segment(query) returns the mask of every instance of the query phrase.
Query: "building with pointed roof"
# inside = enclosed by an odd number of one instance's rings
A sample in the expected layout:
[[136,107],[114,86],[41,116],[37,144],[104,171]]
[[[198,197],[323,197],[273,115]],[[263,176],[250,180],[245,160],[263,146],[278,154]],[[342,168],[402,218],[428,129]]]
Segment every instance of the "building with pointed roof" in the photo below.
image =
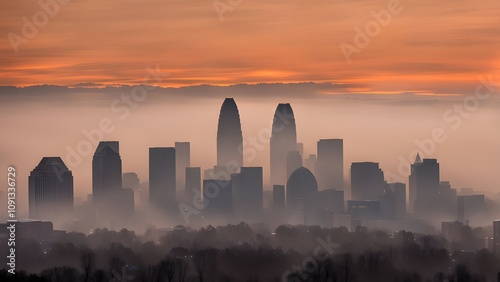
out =
[[238,172],[240,167],[243,165],[243,150],[242,146],[243,142],[242,132],[239,112],[236,104],[234,98],[226,98],[221,107],[218,123],[217,140],[217,168],[226,170],[229,175],[232,173]]
[[272,131],[270,141],[270,167],[271,185],[284,185],[287,181],[287,154],[292,151],[297,151],[297,137],[294,113],[290,104],[286,103],[280,103],[275,110],[272,126]]

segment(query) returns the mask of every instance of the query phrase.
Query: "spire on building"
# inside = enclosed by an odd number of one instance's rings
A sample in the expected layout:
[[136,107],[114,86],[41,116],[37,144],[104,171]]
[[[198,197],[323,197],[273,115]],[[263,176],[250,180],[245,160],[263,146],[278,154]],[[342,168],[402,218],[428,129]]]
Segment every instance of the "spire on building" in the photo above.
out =
[[419,154],[419,152],[417,152],[416,157],[414,164],[421,164],[422,162],[422,160]]

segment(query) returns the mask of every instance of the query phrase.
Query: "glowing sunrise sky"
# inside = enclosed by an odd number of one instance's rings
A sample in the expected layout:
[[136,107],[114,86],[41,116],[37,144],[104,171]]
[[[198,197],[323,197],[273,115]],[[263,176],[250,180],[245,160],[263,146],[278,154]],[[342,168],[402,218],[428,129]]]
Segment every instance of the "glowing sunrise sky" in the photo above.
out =
[[[139,84],[144,76],[146,65],[159,65],[170,77],[162,86],[180,86],[204,84],[223,85],[266,82],[301,82],[305,81],[359,84],[364,86],[344,89],[344,93],[395,93],[408,92],[452,94],[463,93],[476,85],[478,75],[500,75],[500,2],[496,0],[471,1],[461,0],[448,1],[402,0],[398,6],[400,10],[358,54],[353,54],[349,64],[339,47],[341,43],[353,44],[356,26],[364,30],[367,23],[374,20],[372,11],[388,10],[389,0],[362,0],[272,1],[256,0],[230,1],[236,6],[224,13],[221,21],[212,0],[73,0],[60,7],[44,26],[40,27],[35,35],[19,45],[17,54],[11,44],[12,33],[22,37],[23,16],[33,23],[33,15],[42,10],[37,1],[0,1],[0,15],[2,19],[0,46],[0,85],[24,86],[45,84],[72,85],[83,83],[110,84]],[[230,3],[223,0],[217,3]]]

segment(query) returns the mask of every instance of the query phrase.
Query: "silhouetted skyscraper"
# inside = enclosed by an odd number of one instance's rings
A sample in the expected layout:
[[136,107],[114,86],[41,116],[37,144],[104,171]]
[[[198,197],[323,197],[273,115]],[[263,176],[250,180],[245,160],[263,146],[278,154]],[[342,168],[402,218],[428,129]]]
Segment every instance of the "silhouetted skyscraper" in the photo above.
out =
[[485,195],[468,195],[464,196],[457,196],[458,208],[458,220],[464,222],[468,222],[468,225],[473,226],[482,226],[486,214],[485,205]]
[[288,214],[299,212],[307,212],[307,210],[313,208],[315,203],[314,202],[316,198],[316,194],[318,191],[318,187],[316,179],[310,170],[304,167],[300,167],[292,173],[287,183],[286,190],[286,209]]
[[186,168],[190,166],[190,142],[175,142],[176,164],[176,184],[180,190],[185,190],[185,176]]
[[242,146],[243,140],[240,119],[238,108],[233,98],[226,98],[221,108],[218,122],[217,141],[217,167],[225,169],[229,174],[232,173],[238,172],[240,167],[243,165],[243,155]]
[[304,167],[305,167],[311,171],[315,171],[316,167],[316,161],[317,163],[316,154],[309,154],[309,156],[308,158],[304,160]]
[[409,209],[411,212],[415,212],[415,202],[417,198],[417,192],[416,185],[417,187],[416,178],[416,173],[415,171],[415,175],[412,176],[415,167],[420,166],[418,165],[422,164],[422,160],[418,152],[417,151],[416,157],[414,162],[411,166],[411,170],[409,178]]
[[187,202],[192,201],[194,196],[196,192],[192,190],[194,190],[199,191],[196,193],[201,194],[201,168],[199,167],[186,167],[185,170],[185,184],[186,182],[185,189],[185,194],[187,197]]
[[98,146],[94,154],[92,164],[92,190],[94,203],[99,206],[103,204],[107,206],[109,204],[114,192],[116,192],[122,189],[122,165],[121,158],[119,154],[119,145],[118,141],[101,141]]
[[140,180],[136,172],[127,172],[122,174],[122,182],[123,188],[127,188],[135,190],[135,189],[139,189],[140,185]]
[[422,162],[418,153],[415,162],[411,167],[411,174],[409,178],[410,190],[410,205],[414,212],[418,213],[421,212],[427,213],[433,211],[435,206],[439,204],[436,201],[438,195],[440,184],[440,177],[439,164],[436,159],[424,159]]
[[392,189],[391,189],[388,184],[383,193],[379,198],[380,210],[380,214],[382,218],[389,219],[393,219],[397,218],[397,202],[396,195]]
[[[124,202],[123,206],[128,208],[127,212],[130,212],[134,210],[134,208],[130,209],[130,202],[132,202],[132,207],[135,207],[135,203],[140,204],[141,202],[140,196],[141,190],[140,180],[136,172],[132,172],[122,173],[122,185],[125,191],[122,194],[122,201]],[[129,198],[132,197],[132,199]]]
[[287,181],[289,177],[296,169],[301,168],[303,164],[302,162],[302,158],[299,151],[289,151],[287,155]]
[[382,196],[387,185],[384,180],[384,176],[383,172],[379,167],[379,163],[369,162],[356,162],[351,164],[351,192],[353,200],[379,200],[379,197]]
[[320,190],[329,189],[343,190],[344,183],[343,174],[344,169],[343,162],[343,139],[322,139],[317,142],[317,151],[316,174]]
[[176,157],[175,148],[164,148],[160,147],[158,148],[149,148],[149,196],[150,202],[155,207],[161,210],[175,209],[176,195]]
[[297,150],[297,137],[295,120],[293,111],[290,104],[279,104],[276,109],[275,114],[273,119],[271,139],[270,140],[270,168],[271,184],[285,184],[287,181],[287,164],[286,166],[288,152]]
[[132,216],[134,213],[134,209],[135,205],[134,200],[134,196],[135,194],[133,189],[119,189],[114,195],[113,199],[114,209],[114,213],[113,217],[125,217]]
[[263,176],[262,167],[241,167],[241,172],[239,173],[232,174],[231,178],[233,202],[233,209],[236,215],[239,219],[244,221],[249,220],[255,220],[259,219],[263,209]]
[[396,210],[396,217],[399,218],[404,218],[406,215],[407,208],[406,193],[406,184],[404,183],[389,183],[388,186],[389,188],[392,192],[395,198]]
[[493,252],[498,253],[500,253],[500,220],[497,220],[493,222]]
[[298,151],[301,157],[303,157],[304,145],[303,143],[299,142],[297,142],[297,146],[296,151]]
[[316,203],[318,208],[326,210],[332,212],[336,214],[345,213],[344,202],[344,191],[342,191],[331,189],[326,189],[321,191],[318,191],[316,199]]
[[457,189],[452,189],[451,185],[449,181],[441,181],[439,189],[438,194],[435,201],[437,202],[436,209],[436,215],[443,219],[441,220],[453,221],[457,219],[457,213],[456,215],[457,207]]
[[232,185],[230,180],[220,180],[210,179],[208,180],[203,180],[203,203],[206,207],[207,214],[214,219],[225,220],[232,218],[233,212],[233,206]]
[[66,166],[60,157],[44,157],[36,167],[31,172],[29,178],[29,212],[30,218],[37,219],[43,219],[54,220],[61,216],[66,216],[73,211],[73,179],[72,172]]

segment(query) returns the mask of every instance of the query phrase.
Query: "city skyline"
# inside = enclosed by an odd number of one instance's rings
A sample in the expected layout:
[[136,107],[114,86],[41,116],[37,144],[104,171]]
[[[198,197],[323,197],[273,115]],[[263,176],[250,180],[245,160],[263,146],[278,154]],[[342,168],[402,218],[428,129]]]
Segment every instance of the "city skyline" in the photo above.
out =
[[[246,150],[248,154],[245,157],[247,162],[250,158],[249,166],[264,166],[265,190],[269,190],[272,188],[268,184],[269,174],[268,170],[268,166],[266,162],[256,163],[249,157],[256,157],[249,152],[255,151],[254,153],[261,156],[266,153],[269,149],[265,148],[269,146],[268,141],[264,140],[261,145],[255,146],[249,146],[250,150]],[[350,153],[346,153],[346,159],[344,162],[344,167],[349,167],[349,162],[360,161],[366,161],[372,157],[367,156],[367,157],[358,156],[357,159],[353,159]],[[458,184],[454,177],[450,177],[445,174],[446,179],[451,180],[454,187],[458,187],[462,188],[469,187],[474,188],[478,190],[487,192],[487,189],[483,189],[470,185],[462,185]],[[401,176],[401,174],[399,174],[398,167],[401,163],[400,155],[397,157],[393,158],[393,160],[396,165],[394,169],[388,170],[383,166],[384,171],[392,173]],[[81,184],[75,183],[75,193],[76,197],[82,199],[86,198],[87,192],[81,188]],[[147,171],[145,175],[143,171],[136,169],[124,168],[124,172],[129,171],[134,171],[139,173],[141,179],[147,180]],[[311,148],[310,143],[306,143],[305,155],[311,153],[315,154],[315,147]],[[193,153],[193,158],[194,162],[192,161],[194,165],[200,166],[200,162],[198,157],[199,151],[197,153]],[[243,124],[243,129],[244,141],[247,142],[251,139],[248,138],[249,134],[246,134],[244,123]],[[207,162],[205,161],[201,166],[205,169],[213,165],[212,161]],[[80,163],[76,168],[77,171],[86,170]],[[261,133],[264,128],[265,131],[266,127],[259,129],[261,130],[252,136],[258,136],[259,132]],[[348,179],[349,176],[344,169],[344,179]],[[244,121],[247,114],[243,112],[241,113],[243,121]],[[439,152],[441,144],[436,144],[436,151]],[[402,181],[400,178],[399,182],[406,182],[404,174],[402,175]],[[199,146],[199,142],[192,142],[194,148],[198,144]],[[494,186],[491,186],[494,188],[490,190],[492,193],[496,193]],[[319,139],[323,139],[328,136],[322,135]],[[173,141],[178,141],[178,140],[173,133],[174,137]],[[301,118],[299,117],[297,121],[300,125]],[[191,141],[186,138],[182,138],[181,140]],[[301,129],[299,126],[298,130],[300,135]],[[89,158],[82,155],[82,159]],[[245,105],[247,103],[239,103],[240,108],[240,104]],[[134,147],[130,147],[129,150],[134,149]],[[214,148],[209,150],[215,152]],[[384,145],[380,148],[385,148],[386,145]],[[205,142],[210,143],[210,139]],[[377,161],[374,157],[372,161]],[[64,154],[62,155],[63,159],[65,159]],[[122,142],[126,142],[126,140],[121,140]],[[20,184],[24,181],[21,179]],[[362,138],[365,134],[361,134]],[[298,141],[302,141],[299,137]],[[359,147],[355,147],[355,149],[359,149]],[[141,154],[141,158],[145,157]],[[408,157],[414,158],[414,156],[410,156]],[[80,174],[80,178],[84,175]],[[447,161],[452,161],[452,158]],[[494,182],[494,179],[488,179],[491,180]],[[171,146],[174,145],[172,141]],[[416,148],[415,144],[412,145]],[[303,117],[307,119],[307,116]],[[333,137],[339,137],[338,135]],[[146,143],[150,143],[147,141],[146,139]],[[152,145],[148,144],[148,147]],[[59,152],[62,150],[59,148]],[[460,172],[456,173],[460,175]],[[264,147],[264,149],[261,148]],[[450,165],[450,163],[447,164]],[[78,179],[78,177],[75,178]],[[306,129],[308,128],[303,128]],[[411,145],[413,144],[408,144]],[[475,181],[470,181],[473,182]]]
[[[398,181],[391,172],[385,175],[378,162],[353,162],[348,173],[350,177],[349,188],[345,194],[343,185],[344,139],[321,139],[317,141],[317,161],[308,164],[316,170],[312,172],[303,166],[303,144],[296,141],[295,120],[290,104],[279,104],[274,115],[272,135],[269,145],[284,151],[280,153],[282,173],[288,174],[285,189],[287,222],[325,225],[330,226],[328,218],[337,216],[339,201],[344,208],[344,200],[348,200],[348,212],[353,218],[353,222],[380,217],[394,219],[406,217],[406,213],[401,211],[401,206],[419,218],[429,220],[431,215],[464,221],[474,218],[474,222],[482,219],[483,215],[474,210],[485,206],[485,195],[480,191],[469,188],[463,189],[457,199],[457,188],[440,177],[440,166],[436,159],[422,158],[418,151],[408,174],[400,176],[403,183],[393,183]],[[203,180],[203,188],[197,192],[182,184],[175,184],[179,178],[178,169],[191,172],[190,142],[175,142],[175,147],[149,147],[149,178],[142,182],[135,172],[123,172],[119,141],[100,141],[94,153],[92,164],[93,193],[88,198],[98,213],[97,221],[126,218],[134,213],[134,207],[143,195],[136,195],[134,205],[134,193],[138,187],[148,183],[149,204],[143,207],[151,206],[161,215],[175,218],[178,210],[188,225],[192,214],[189,206],[191,201],[196,208],[196,201],[203,201],[203,209],[208,205],[207,214],[211,220],[250,219],[260,221],[264,211],[264,189],[270,185],[264,181],[263,174],[265,167],[249,167],[244,164],[246,153],[243,141],[238,106],[233,98],[226,98],[221,106],[217,134],[217,158],[215,166],[206,168],[203,178],[192,173],[182,182],[197,186],[196,182]],[[50,201],[34,194],[30,191],[30,206],[33,200],[50,205]],[[125,176],[134,178],[137,184],[121,184]],[[37,193],[43,196],[50,191],[50,187],[41,186]],[[59,157],[42,159],[39,166],[51,159],[63,161]],[[271,155],[271,160],[279,158],[276,153]],[[73,196],[73,179],[71,175],[71,193]],[[268,203],[266,209],[277,210]],[[325,183],[320,187],[318,177]],[[274,194],[272,202],[279,202]],[[37,212],[30,208],[30,215]],[[343,195],[338,199],[337,192]],[[176,160],[181,155],[182,161]]]

